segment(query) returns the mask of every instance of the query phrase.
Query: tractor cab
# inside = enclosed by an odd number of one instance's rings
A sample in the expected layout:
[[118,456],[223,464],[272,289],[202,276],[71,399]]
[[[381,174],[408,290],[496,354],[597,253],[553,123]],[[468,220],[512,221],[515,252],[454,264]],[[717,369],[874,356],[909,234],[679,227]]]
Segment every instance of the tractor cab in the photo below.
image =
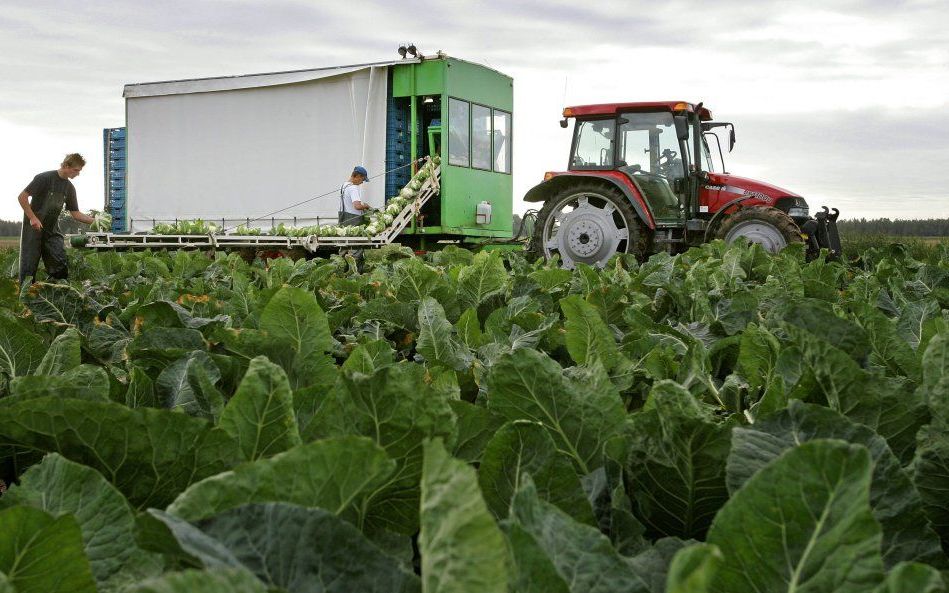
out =
[[[710,120],[712,115],[704,108],[695,113],[689,103],[632,103],[565,108],[564,116],[577,118],[568,171],[617,171],[623,173],[638,193],[654,220],[662,226],[666,224],[680,224],[687,214],[693,198],[692,184],[688,183],[689,173],[699,170],[708,170],[712,167],[707,143],[701,133],[694,133],[701,119]],[[700,138],[698,149],[702,162],[698,168],[692,162],[696,138]],[[601,112],[608,114],[604,119]]]
[[[545,173],[544,182],[529,190],[524,201],[542,201],[531,247],[546,258],[558,256],[567,268],[581,263],[602,267],[614,253],[633,253],[641,257],[662,249],[673,253],[718,237],[730,242],[743,237],[775,253],[790,244],[807,240],[813,252],[827,246],[833,254],[841,252],[833,223],[837,214],[811,219],[804,198],[772,185],[724,173],[724,151],[717,130],[725,131],[729,152],[736,142],[733,124],[713,121],[709,109],[686,102],[636,102],[577,106],[564,108],[561,126],[566,128],[570,118],[575,120],[567,171]],[[717,167],[711,148],[717,152]]]

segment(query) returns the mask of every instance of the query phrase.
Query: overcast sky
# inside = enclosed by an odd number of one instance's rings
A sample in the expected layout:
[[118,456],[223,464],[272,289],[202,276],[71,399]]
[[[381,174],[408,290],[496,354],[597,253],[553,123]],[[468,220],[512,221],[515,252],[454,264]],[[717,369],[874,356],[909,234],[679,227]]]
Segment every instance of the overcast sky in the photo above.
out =
[[102,128],[124,126],[123,85],[128,83],[322,67],[393,59],[400,42],[413,41],[426,53],[438,51],[494,67],[515,80],[514,167],[515,211],[528,208],[519,198],[549,170],[565,168],[570,134],[557,125],[563,105],[620,101],[671,100],[704,101],[717,119],[736,123],[738,143],[726,160],[729,172],[768,181],[805,196],[813,208],[825,204],[841,208],[844,217],[949,217],[949,4],[946,0],[783,2],[708,1],[486,2],[375,3],[360,0],[326,3],[307,0],[16,1],[0,0],[0,197],[0,219],[20,218],[16,196],[36,173],[55,168],[66,152],[81,151],[90,163],[76,181],[81,209],[102,207]]

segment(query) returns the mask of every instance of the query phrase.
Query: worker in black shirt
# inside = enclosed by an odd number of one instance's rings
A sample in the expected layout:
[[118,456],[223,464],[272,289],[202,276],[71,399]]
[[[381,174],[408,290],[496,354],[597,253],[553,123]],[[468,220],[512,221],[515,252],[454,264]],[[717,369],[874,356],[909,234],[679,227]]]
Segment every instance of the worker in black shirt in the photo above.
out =
[[27,276],[34,280],[40,257],[44,262],[48,276],[53,279],[65,279],[68,275],[67,262],[63,237],[58,228],[58,220],[64,206],[75,220],[88,224],[94,222],[93,218],[79,211],[75,189],[70,180],[78,176],[85,164],[84,158],[78,152],[66,156],[59,169],[38,174],[17,198],[24,212],[23,226],[21,231],[19,279],[22,286]]

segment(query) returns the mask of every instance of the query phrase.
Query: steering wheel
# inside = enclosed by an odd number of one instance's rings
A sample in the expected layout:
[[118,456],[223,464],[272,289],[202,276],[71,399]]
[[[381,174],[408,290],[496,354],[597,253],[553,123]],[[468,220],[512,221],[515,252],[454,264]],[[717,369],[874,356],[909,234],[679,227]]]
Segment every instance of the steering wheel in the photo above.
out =
[[[677,152],[667,148],[663,150],[659,158],[659,164],[668,164],[669,163],[678,156]],[[663,159],[666,161],[663,163]]]

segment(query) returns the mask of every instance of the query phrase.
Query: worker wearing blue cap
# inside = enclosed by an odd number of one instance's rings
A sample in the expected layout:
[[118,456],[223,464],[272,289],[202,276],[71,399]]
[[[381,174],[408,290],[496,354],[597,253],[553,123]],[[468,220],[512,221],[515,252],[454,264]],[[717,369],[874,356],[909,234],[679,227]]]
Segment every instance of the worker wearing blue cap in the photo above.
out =
[[367,169],[362,166],[356,166],[353,171],[348,181],[341,186],[340,193],[340,203],[339,218],[338,222],[340,226],[356,226],[362,223],[362,216],[363,212],[370,209],[370,205],[362,199],[359,186],[363,183],[369,181]]

